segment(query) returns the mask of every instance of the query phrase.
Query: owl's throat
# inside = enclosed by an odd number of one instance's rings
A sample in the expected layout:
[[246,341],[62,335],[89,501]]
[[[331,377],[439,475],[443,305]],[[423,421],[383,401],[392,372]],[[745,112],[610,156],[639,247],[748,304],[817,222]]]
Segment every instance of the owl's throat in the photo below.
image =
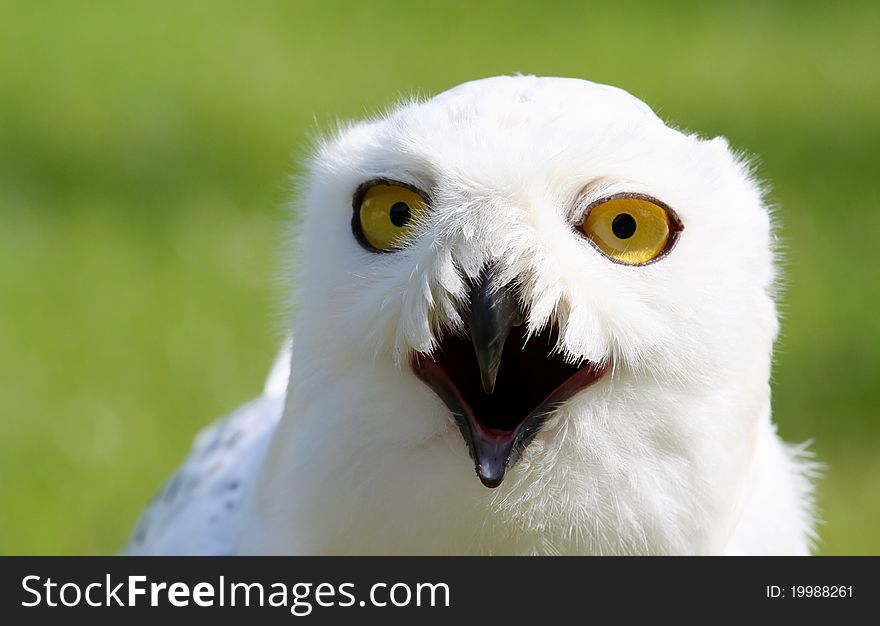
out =
[[437,349],[430,354],[415,353],[412,360],[412,371],[443,400],[454,416],[474,461],[477,474],[485,486],[492,488],[500,485],[508,468],[513,465],[553,411],[577,393],[601,378],[607,368],[589,361],[579,365],[568,363],[554,349],[557,339],[557,329],[553,325],[526,341],[525,325],[508,328],[500,350],[491,393],[486,390],[486,366],[478,361],[479,345],[470,337],[463,337],[450,333],[443,336]]

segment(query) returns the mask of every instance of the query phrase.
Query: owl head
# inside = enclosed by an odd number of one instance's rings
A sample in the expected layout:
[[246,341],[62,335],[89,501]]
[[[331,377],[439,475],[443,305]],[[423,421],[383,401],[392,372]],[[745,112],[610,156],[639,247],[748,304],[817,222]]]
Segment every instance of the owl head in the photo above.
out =
[[293,264],[296,280],[292,394],[323,406],[323,439],[343,438],[353,447],[402,449],[417,465],[421,454],[434,482],[466,470],[492,489],[509,480],[534,491],[560,485],[587,492],[596,481],[618,481],[621,490],[644,490],[709,492],[729,488],[746,462],[756,423],[767,412],[771,353],[776,331],[771,222],[758,185],[724,138],[704,139],[667,126],[645,104],[622,90],[581,80],[516,76],[468,82],[427,100],[403,103],[381,117],[341,128],[316,148],[303,181]]

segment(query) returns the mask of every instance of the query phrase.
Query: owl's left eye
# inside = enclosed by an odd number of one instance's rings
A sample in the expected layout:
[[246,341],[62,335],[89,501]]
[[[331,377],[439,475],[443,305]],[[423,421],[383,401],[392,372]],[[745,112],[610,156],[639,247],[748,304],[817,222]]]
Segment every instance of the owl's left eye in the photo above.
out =
[[403,183],[384,180],[379,180],[366,183],[360,186],[355,194],[353,202],[352,230],[355,236],[364,247],[375,252],[392,252],[406,245],[412,236],[417,225],[426,218],[428,209],[427,197],[415,188]]
[[613,261],[629,265],[644,265],[659,258],[671,249],[683,227],[681,223],[670,209],[657,200],[640,194],[623,193],[604,198],[590,205],[580,229],[598,249]]

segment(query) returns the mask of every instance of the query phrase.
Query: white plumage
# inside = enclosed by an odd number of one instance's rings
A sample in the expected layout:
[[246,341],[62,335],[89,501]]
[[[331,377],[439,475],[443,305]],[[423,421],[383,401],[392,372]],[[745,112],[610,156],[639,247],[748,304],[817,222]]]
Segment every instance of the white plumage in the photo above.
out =
[[[811,464],[777,437],[771,420],[769,379],[776,328],[772,225],[758,185],[722,137],[708,141],[667,127],[645,104],[621,90],[580,80],[518,76],[468,82],[427,101],[402,104],[383,117],[341,129],[315,150],[300,199],[294,261],[295,347],[281,358],[263,395],[199,436],[190,457],[143,516],[128,553],[446,554],[807,554],[813,534]],[[609,198],[651,198],[680,230],[653,262],[636,265],[616,262],[580,227],[591,207]],[[425,197],[425,213],[405,223],[409,237],[387,254],[368,250],[362,190],[371,183],[415,190]],[[471,340],[476,353],[500,358],[499,387],[490,398],[464,371],[441,361]],[[479,319],[507,294],[511,322],[501,327],[511,335],[500,354],[476,338]],[[558,382],[562,387],[525,420],[511,418],[521,397],[541,397]],[[552,342],[539,356],[520,350],[525,333],[531,346]],[[589,366],[600,373],[573,387]],[[492,301],[481,310],[478,295]]]

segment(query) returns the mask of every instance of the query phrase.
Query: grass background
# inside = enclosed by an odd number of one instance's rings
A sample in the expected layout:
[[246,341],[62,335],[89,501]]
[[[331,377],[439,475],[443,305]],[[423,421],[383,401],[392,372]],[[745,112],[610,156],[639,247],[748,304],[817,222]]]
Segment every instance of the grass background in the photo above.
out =
[[876,3],[742,2],[618,3],[601,7],[582,2],[139,2],[39,2],[4,0],[0,5],[0,553],[107,553],[120,548],[141,508],[186,452],[196,429],[258,392],[280,336],[275,270],[288,181],[310,133],[334,121],[379,110],[401,95],[433,93],[468,79],[513,72],[583,77],[624,87],[650,104],[667,120],[706,135],[725,134],[735,146],[759,156],[760,175],[771,183],[787,249],[783,328],[774,375],[774,413],[785,438],[815,440],[814,451],[830,468],[818,491],[825,521],[820,552],[827,554],[880,554],[880,252],[880,195],[877,182],[880,139],[880,5]]

